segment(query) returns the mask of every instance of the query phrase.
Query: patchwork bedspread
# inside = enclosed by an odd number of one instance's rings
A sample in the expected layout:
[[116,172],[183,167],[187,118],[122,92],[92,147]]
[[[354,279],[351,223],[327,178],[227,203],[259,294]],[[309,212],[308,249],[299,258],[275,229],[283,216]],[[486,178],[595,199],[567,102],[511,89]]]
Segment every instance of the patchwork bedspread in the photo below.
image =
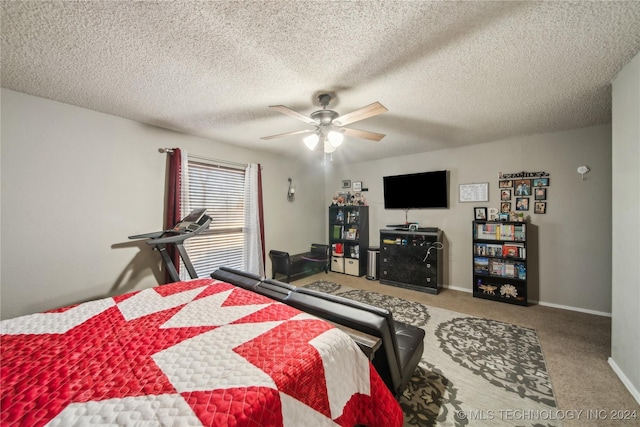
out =
[[272,300],[226,283],[210,279],[198,279],[153,288],[52,311],[0,321],[1,343],[0,425],[5,426],[62,426],[83,425],[154,426],[352,426],[356,424],[385,427],[401,426],[403,417],[401,409],[365,356],[348,336],[328,323]]

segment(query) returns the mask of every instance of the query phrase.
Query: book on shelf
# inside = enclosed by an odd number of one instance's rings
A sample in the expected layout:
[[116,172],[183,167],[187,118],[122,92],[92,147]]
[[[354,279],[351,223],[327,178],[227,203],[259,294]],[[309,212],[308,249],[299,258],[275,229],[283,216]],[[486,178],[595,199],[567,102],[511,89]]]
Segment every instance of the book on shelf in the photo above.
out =
[[489,270],[489,259],[484,257],[474,257],[474,272],[477,274],[488,274]]
[[504,247],[500,244],[487,244],[487,255],[490,256],[494,257],[498,256],[502,256],[503,248]]
[[502,248],[502,256],[505,257],[518,257],[522,258],[524,248],[523,244],[516,243],[514,244],[504,244]]
[[517,276],[516,274],[515,263],[507,261],[504,264],[504,271],[503,276],[512,278]]
[[485,256],[489,255],[487,248],[488,245],[483,243],[477,243],[475,244],[474,245],[474,254],[477,255]]
[[524,280],[526,279],[526,269],[524,263],[516,261],[501,259],[496,258],[489,260],[489,269],[488,271],[490,275],[499,277],[512,278]]
[[490,262],[489,267],[489,274],[493,275],[494,276],[503,276],[504,272],[504,262],[501,260],[492,259]]
[[525,230],[526,224],[511,224],[489,223],[476,224],[475,234],[477,239],[494,240],[521,241],[525,241]]
[[495,239],[495,233],[494,224],[476,224],[476,238],[481,239]]
[[332,236],[335,239],[342,239],[343,237],[343,231],[344,227],[340,225],[333,225]]

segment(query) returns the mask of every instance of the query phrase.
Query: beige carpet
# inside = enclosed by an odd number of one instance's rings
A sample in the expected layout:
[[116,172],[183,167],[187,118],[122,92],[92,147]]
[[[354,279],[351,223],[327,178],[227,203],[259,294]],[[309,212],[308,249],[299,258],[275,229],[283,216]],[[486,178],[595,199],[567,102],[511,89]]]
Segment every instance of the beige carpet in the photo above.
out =
[[425,330],[425,347],[420,364],[399,399],[404,413],[404,427],[485,426],[513,426],[515,421],[518,425],[534,427],[541,425],[560,427],[562,422],[556,417],[557,407],[537,335],[535,330],[503,322],[477,317],[392,296],[320,280],[304,286],[323,292],[333,294],[390,310],[396,320],[417,326]]
[[624,423],[611,419],[611,411],[625,410],[636,411],[640,417],[640,407],[615,374],[607,362],[610,352],[610,338],[611,318],[535,305],[523,307],[474,298],[468,293],[445,289],[437,296],[387,285],[361,278],[330,272],[329,274],[321,273],[293,282],[297,287],[319,280],[324,280],[363,290],[368,290],[479,317],[496,320],[535,329],[539,339],[556,400],[564,426],[607,426],[640,425],[638,421]]

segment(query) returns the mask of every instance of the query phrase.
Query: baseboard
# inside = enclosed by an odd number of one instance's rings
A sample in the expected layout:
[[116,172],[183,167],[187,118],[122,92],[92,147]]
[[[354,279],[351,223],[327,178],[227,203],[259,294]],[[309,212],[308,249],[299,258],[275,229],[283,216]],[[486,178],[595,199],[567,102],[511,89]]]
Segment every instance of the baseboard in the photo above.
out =
[[612,358],[608,357],[608,362],[611,367],[628,390],[637,402],[640,404],[640,391],[638,391]]
[[[586,309],[570,306],[551,303],[546,302],[542,301],[529,300],[529,303],[555,308],[572,311],[595,315],[606,317],[610,317],[613,315],[609,312],[604,312]],[[466,288],[462,288],[454,286],[443,285],[443,288],[469,293],[473,293],[470,289]]]
[[454,286],[443,285],[443,288],[469,293],[472,293],[472,291],[466,288],[462,288]]
[[537,304],[542,306],[546,306],[556,308],[584,313],[606,317],[610,317],[613,315],[609,312],[604,312],[586,309],[581,308],[577,307],[563,305],[557,304],[538,301],[529,301],[532,303]]

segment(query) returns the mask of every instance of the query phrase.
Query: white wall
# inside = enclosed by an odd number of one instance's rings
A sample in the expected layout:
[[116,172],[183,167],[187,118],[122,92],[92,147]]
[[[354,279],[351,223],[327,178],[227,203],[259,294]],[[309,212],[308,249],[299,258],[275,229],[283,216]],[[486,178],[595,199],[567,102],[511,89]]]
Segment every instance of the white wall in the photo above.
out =
[[[601,314],[611,313],[611,238],[610,234],[611,218],[611,127],[605,125],[569,131],[513,138],[491,143],[368,162],[355,163],[344,165],[332,164],[326,178],[328,204],[334,193],[340,189],[341,180],[363,181],[363,187],[370,189],[365,194],[370,206],[370,243],[379,240],[379,230],[389,224],[396,224],[405,222],[405,212],[400,210],[384,210],[382,176],[446,169],[450,171],[450,209],[409,210],[408,220],[429,227],[439,227],[444,231],[446,242],[444,283],[449,287],[472,292],[472,278],[471,222],[473,218],[473,206],[499,207],[498,172],[543,171],[550,173],[550,185],[548,190],[547,214],[533,214],[533,205],[528,214],[530,221],[537,229],[537,244],[529,248],[529,299],[546,304]],[[460,183],[490,182],[489,203],[458,203],[458,187]],[[591,170],[582,181],[576,170],[579,165],[588,165]],[[532,252],[536,245],[537,253]]]
[[[158,153],[157,148],[178,146],[196,154],[239,162],[258,162],[262,164],[267,248],[301,252],[312,242],[327,242],[327,206],[342,180],[363,181],[371,211],[370,241],[376,242],[378,230],[387,224],[404,222],[403,211],[384,211],[382,203],[382,176],[440,169],[450,169],[451,209],[409,211],[409,220],[444,229],[447,246],[445,283],[450,287],[471,291],[471,224],[474,206],[498,206],[497,172],[544,171],[551,173],[547,215],[529,214],[538,231],[538,279],[531,273],[530,300],[597,313],[611,313],[611,144],[610,125],[555,133],[520,137],[492,143],[382,160],[344,165],[329,163],[325,168],[318,161],[308,162],[306,157],[291,159],[234,147],[3,89],[2,98],[1,291],[2,318],[49,309],[96,297],[154,285],[158,282],[152,272],[158,264],[157,255],[126,239],[129,235],[161,229],[166,157]],[[458,183],[490,182],[490,203],[458,203]],[[286,201],[287,180],[290,176],[298,188],[294,204]],[[592,169],[582,182],[575,168],[584,164]]]
[[612,213],[613,217],[612,236],[613,243],[612,258],[612,348],[610,364],[640,404],[640,228],[639,224],[640,216],[640,53],[630,63],[626,65],[613,82],[612,127],[613,137],[612,162],[614,173],[613,178]]
[[[120,118],[8,90],[2,89],[1,170],[1,249],[0,279],[1,317],[5,318],[54,308],[90,299],[156,285],[159,257],[145,244],[128,240],[127,236],[162,229],[165,180],[166,156],[157,152],[159,147],[179,147],[198,155],[245,163],[262,163],[266,237],[266,250],[277,249],[301,252],[313,242],[327,240],[322,215],[325,203],[316,190],[323,185],[324,170],[320,166],[304,164],[304,159],[288,159],[165,130]],[[286,199],[289,176],[299,188],[296,201],[290,204]],[[267,273],[271,271],[267,256]]]

